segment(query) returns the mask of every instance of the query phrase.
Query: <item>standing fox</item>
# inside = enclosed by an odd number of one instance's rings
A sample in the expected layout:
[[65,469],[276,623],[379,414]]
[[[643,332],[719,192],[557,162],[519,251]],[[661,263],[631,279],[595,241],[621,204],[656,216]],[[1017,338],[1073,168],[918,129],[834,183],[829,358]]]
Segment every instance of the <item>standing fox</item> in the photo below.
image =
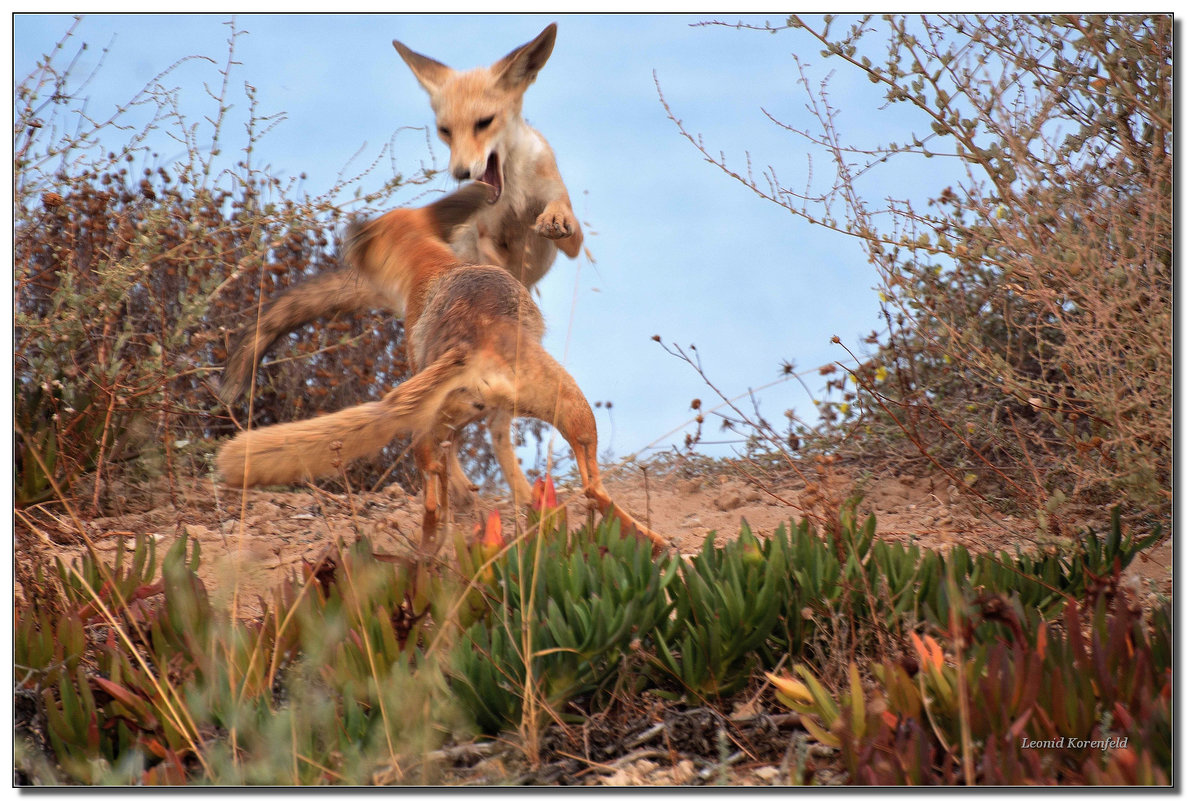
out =
[[[523,95],[553,52],[557,25],[551,24],[533,40],[508,54],[491,66],[460,73],[395,41],[394,46],[427,93],[436,116],[438,136],[450,147],[450,172],[458,181],[481,180],[495,188],[486,204],[450,234],[449,243],[461,261],[500,265],[529,289],[545,274],[554,261],[558,247],[570,258],[577,258],[584,238],[549,144],[522,116]],[[387,307],[384,298],[352,269],[320,274],[286,291],[266,307],[257,321],[244,327],[231,347],[217,394],[228,405],[241,395],[251,383],[254,367],[276,340],[288,332],[325,315]]]
[[[513,416],[531,416],[553,424],[573,449],[586,494],[602,513],[617,517],[625,530],[633,528],[661,548],[668,543],[615,505],[603,487],[596,459],[597,435],[593,411],[571,375],[542,348],[544,320],[524,285],[498,266],[463,264],[446,243],[453,231],[483,210],[496,190],[478,181],[425,208],[394,210],[351,231],[346,250],[352,264],[391,305],[403,311],[414,375],[382,399],[309,420],[279,424],[241,433],[221,447],[216,464],[225,481],[234,486],[281,483],[332,473],[351,460],[379,452],[395,435],[412,434],[414,456],[425,480],[422,544],[432,546],[448,497],[445,450],[458,428],[490,416],[492,434],[507,432]],[[510,448],[496,448],[504,475],[521,499],[530,497],[530,489]]]

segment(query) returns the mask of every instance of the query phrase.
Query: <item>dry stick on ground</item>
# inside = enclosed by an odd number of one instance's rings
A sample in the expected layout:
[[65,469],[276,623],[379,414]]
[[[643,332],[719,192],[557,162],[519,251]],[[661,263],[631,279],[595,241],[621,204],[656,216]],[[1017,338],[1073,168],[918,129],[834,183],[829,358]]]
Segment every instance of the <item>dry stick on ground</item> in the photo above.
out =
[[641,465],[640,468],[643,474],[644,480],[645,500],[646,524],[649,529],[652,529],[651,512],[651,498],[648,472],[646,466]]
[[174,438],[172,434],[172,417],[170,413],[171,399],[168,382],[164,382],[162,389],[164,396],[159,414],[165,453],[167,478],[169,487],[170,501],[178,511],[179,518],[181,513],[177,486],[175,478],[176,464],[174,457]]
[[758,489],[775,500],[784,505],[797,510],[806,516],[817,518],[813,513],[798,503],[782,496],[776,493],[761,479],[753,475],[740,465],[736,467],[748,481]]
[[379,477],[372,485],[371,492],[377,492],[382,484],[396,467],[410,452],[412,448],[411,440],[408,445],[404,448],[396,458],[392,460]]
[[331,443],[330,448],[334,455],[335,462],[333,466],[337,468],[339,472],[339,476],[345,487],[345,492],[349,508],[351,519],[355,526],[356,533],[360,531],[358,516],[354,500],[354,494],[346,470],[346,465],[342,463],[341,455],[342,443],[339,441]]
[[[112,419],[116,402],[116,394],[113,388],[105,387],[109,400],[104,421],[96,460],[95,475],[95,483],[92,500],[92,512],[97,515],[100,513],[99,500],[101,492],[102,478],[102,471]],[[101,346],[100,363],[106,363],[106,359]],[[105,337],[109,333],[105,329],[104,333]]]

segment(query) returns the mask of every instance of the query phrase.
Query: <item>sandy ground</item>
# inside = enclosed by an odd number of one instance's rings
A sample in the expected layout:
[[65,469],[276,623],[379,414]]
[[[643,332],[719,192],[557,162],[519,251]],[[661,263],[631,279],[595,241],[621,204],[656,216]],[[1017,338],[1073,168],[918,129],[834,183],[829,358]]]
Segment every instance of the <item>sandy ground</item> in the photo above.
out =
[[[410,553],[419,541],[420,499],[393,485],[378,492],[332,493],[310,488],[236,491],[206,481],[178,482],[171,493],[164,482],[127,490],[123,508],[143,510],[84,520],[85,531],[100,553],[114,553],[118,541],[142,531],[155,536],[161,554],[182,532],[202,544],[200,575],[214,596],[234,605],[240,615],[249,616],[260,610],[260,601],[290,571],[300,571],[302,560],[312,562],[339,537],[370,536],[377,552]],[[607,469],[606,485],[615,501],[665,536],[685,555],[699,551],[707,535],[715,530],[719,541],[736,536],[743,520],[761,537],[790,520],[821,513],[827,498],[841,499],[857,489],[865,496],[858,511],[877,515],[878,537],[944,549],[958,543],[976,551],[1042,546],[1045,541],[1032,522],[977,510],[975,501],[943,480],[902,476],[856,483],[844,478],[810,484],[796,478],[754,481],[744,466],[701,469],[699,474],[670,470],[661,475],[633,466]],[[1169,540],[1141,554],[1128,571],[1144,595],[1154,592],[1171,596],[1171,544]],[[31,534],[42,556],[56,555],[68,561],[83,551],[82,539],[68,517],[55,524],[48,521]],[[505,498],[478,495],[472,509],[458,513],[455,524],[468,534],[479,519],[496,507],[508,522],[513,511]],[[589,513],[578,489],[561,484],[557,489],[575,525]],[[1105,531],[1105,518],[1089,522],[1098,531]]]

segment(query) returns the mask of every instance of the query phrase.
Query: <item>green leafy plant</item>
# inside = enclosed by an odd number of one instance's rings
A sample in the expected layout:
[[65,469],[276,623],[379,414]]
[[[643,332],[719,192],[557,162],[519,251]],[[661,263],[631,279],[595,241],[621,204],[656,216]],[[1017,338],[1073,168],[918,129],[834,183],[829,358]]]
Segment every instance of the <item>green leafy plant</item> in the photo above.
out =
[[[449,704],[444,672],[418,649],[427,637],[423,619],[436,585],[419,566],[376,553],[366,541],[339,547],[330,564],[309,566],[303,578],[284,583],[260,622],[235,621],[216,611],[196,573],[200,557],[197,543],[179,537],[158,563],[153,538],[139,537],[130,553],[121,544],[110,566],[90,552],[69,567],[60,563],[55,579],[74,606],[54,627],[48,612],[23,614],[20,630],[28,633],[26,682],[40,687],[48,741],[66,778],[80,783],[314,783],[370,780],[371,772],[384,765],[404,776],[408,762],[466,724]],[[83,619],[106,632],[96,643],[80,643]],[[48,639],[61,631],[60,645]]]
[[715,698],[732,694],[744,687],[759,663],[758,652],[765,647],[775,631],[790,592],[790,565],[785,536],[777,535],[760,544],[745,524],[738,539],[717,548],[713,535],[707,537],[700,552],[688,562],[681,562],[681,581],[671,585],[675,612],[655,634],[656,654],[654,666],[677,681],[683,691],[696,698]]
[[52,687],[57,685],[63,673],[74,673],[86,649],[84,622],[79,614],[71,612],[62,613],[55,618],[49,611],[30,607],[17,610],[13,646],[16,689]]
[[[538,692],[550,709],[559,710],[568,699],[605,688],[620,677],[618,669],[631,652],[631,644],[649,634],[668,614],[672,605],[666,593],[677,575],[676,561],[667,556],[652,560],[650,543],[634,537],[622,537],[616,521],[603,521],[591,531],[569,534],[561,529],[514,544],[494,566],[495,581],[503,596],[496,612],[466,631],[453,652],[454,691],[484,731],[492,733],[522,720],[525,693]],[[530,659],[531,675],[538,678],[539,687],[527,686]]]
[[[183,535],[158,559],[156,538],[121,539],[108,563],[92,551],[51,571],[46,598],[61,598],[62,608],[34,605],[18,609],[16,657],[20,687],[35,689],[45,713],[46,738],[65,780],[84,783],[323,783],[431,781],[436,774],[426,755],[448,736],[467,737],[473,724],[490,736],[518,727],[527,749],[549,721],[569,719],[645,689],[713,704],[741,691],[789,654],[794,678],[771,677],[780,698],[801,713],[813,738],[838,748],[854,782],[1032,781],[1045,774],[1033,751],[1015,749],[1017,737],[1132,738],[1115,761],[1060,750],[1060,781],[1159,782],[1170,774],[1170,668],[1173,651],[1169,607],[1155,609],[1148,624],[1126,601],[1119,570],[1159,535],[1122,536],[1118,515],[1108,536],[1086,535],[1083,547],[1066,558],[931,552],[876,542],[873,519],[844,514],[827,533],[800,522],[761,540],[745,527],[737,540],[719,546],[711,539],[693,559],[652,558],[650,542],[622,535],[614,521],[570,533],[560,510],[541,502],[525,535],[507,544],[495,515],[468,541],[457,535],[454,562],[420,562],[376,552],[367,538],[337,545],[277,588],[259,620],[232,620],[199,580],[200,548]],[[834,696],[826,681],[843,658],[842,694]],[[853,664],[854,653],[873,662],[867,675]]]

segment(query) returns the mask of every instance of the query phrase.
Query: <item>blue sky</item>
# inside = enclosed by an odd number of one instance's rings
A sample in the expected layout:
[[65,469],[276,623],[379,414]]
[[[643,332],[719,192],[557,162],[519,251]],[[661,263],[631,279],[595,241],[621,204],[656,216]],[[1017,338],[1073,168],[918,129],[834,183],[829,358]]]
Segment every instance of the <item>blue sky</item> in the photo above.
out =
[[[245,15],[235,18],[247,34],[238,41],[232,82],[237,118],[244,110],[243,81],[255,86],[262,114],[284,112],[286,118],[259,144],[257,156],[282,176],[307,175],[301,189],[315,195],[327,191],[340,173],[363,168],[389,144],[393,151],[361,185],[373,189],[394,171],[412,173],[421,165],[446,166],[448,149],[434,137],[429,148],[423,128],[433,122],[427,98],[390,43],[393,38],[458,69],[489,64],[556,21],[560,29],[552,57],[526,95],[523,114],[551,142],[596,264],[559,258],[540,286],[539,302],[549,326],[546,347],[567,365],[591,402],[612,400],[613,412],[597,409],[602,451],[618,458],[681,442],[691,422],[690,399],[702,398],[711,409],[714,394],[688,365],[664,352],[651,336],[696,348],[709,379],[731,397],[776,380],[784,359],[805,371],[847,356],[829,340],[835,333],[857,352],[860,338],[879,326],[875,273],[855,241],[804,222],[754,194],[702,159],[666,116],[657,94],[653,70],[675,115],[736,167],[773,165],[784,183],[799,187],[807,167],[805,143],[769,121],[761,109],[793,125],[812,127],[791,53],[799,53],[820,79],[834,68],[800,32],[773,34],[691,25],[713,15]],[[201,54],[225,62],[228,16],[94,15],[83,18],[75,38],[89,43],[79,74],[110,44],[102,69],[88,88],[90,114],[102,115],[184,55]],[[867,81],[839,69],[831,85],[832,100],[844,109],[841,128],[855,140],[890,138],[905,118],[876,112],[880,97]],[[14,72],[19,82],[70,26],[67,15],[20,15],[14,21]],[[196,123],[214,109],[202,86],[220,80],[215,64],[189,61],[164,81],[181,89],[183,111]],[[884,172],[862,179],[870,197],[935,195],[943,186],[931,161],[926,171]],[[763,415],[781,423],[785,408],[813,420],[811,399],[790,380],[756,394]],[[426,189],[414,187],[391,196],[381,208],[424,203]],[[737,439],[708,421],[705,440]],[[430,193],[455,186],[444,174],[428,186]],[[746,21],[782,23],[781,15],[750,15]],[[819,153],[814,164],[818,183],[829,169]],[[180,146],[166,143],[157,148],[166,162]],[[715,456],[730,453],[730,445],[703,447]],[[811,372],[806,383],[817,390],[824,380]]]

